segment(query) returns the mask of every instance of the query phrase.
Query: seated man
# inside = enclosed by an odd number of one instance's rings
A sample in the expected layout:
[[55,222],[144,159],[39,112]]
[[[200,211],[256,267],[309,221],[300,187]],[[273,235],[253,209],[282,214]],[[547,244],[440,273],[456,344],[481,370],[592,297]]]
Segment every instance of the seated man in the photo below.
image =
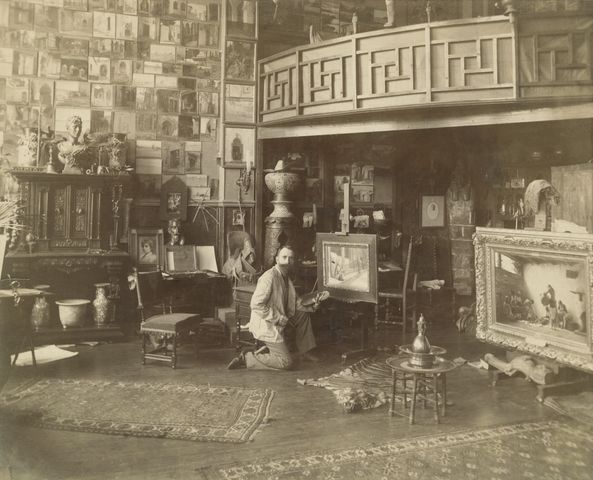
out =
[[228,365],[229,369],[243,368],[285,370],[293,366],[294,360],[285,341],[284,333],[287,326],[294,327],[296,335],[296,349],[303,359],[317,360],[310,352],[316,345],[311,325],[309,313],[317,309],[320,302],[316,301],[310,307],[303,306],[297,295],[292,281],[289,275],[294,266],[294,252],[290,246],[283,246],[278,249],[275,259],[276,264],[265,272],[259,279],[250,304],[251,310],[249,330],[255,338],[265,343],[267,347],[254,352],[249,352],[233,359]]

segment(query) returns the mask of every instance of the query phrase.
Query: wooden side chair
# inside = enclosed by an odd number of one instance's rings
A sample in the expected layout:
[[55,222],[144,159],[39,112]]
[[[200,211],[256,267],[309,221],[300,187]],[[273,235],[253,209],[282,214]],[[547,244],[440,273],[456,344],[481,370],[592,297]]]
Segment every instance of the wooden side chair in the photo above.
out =
[[[148,272],[134,272],[138,303],[138,308],[141,319],[140,332],[142,336],[142,361],[144,365],[147,359],[168,362],[174,370],[177,364],[177,348],[179,339],[192,333],[196,333],[202,317],[195,313],[173,313],[172,297],[167,290],[166,282],[163,277],[161,271],[150,271]],[[197,342],[194,338],[194,346],[197,355]]]
[[[402,335],[406,335],[408,320],[411,319],[411,326],[413,330],[416,324],[417,310],[417,273],[411,271],[412,259],[414,247],[416,241],[412,237],[409,243],[405,260],[405,266],[403,270],[403,278],[399,286],[382,285],[379,280],[378,302],[375,306],[375,329],[381,324],[402,326]],[[380,313],[383,309],[383,319],[380,318]]]

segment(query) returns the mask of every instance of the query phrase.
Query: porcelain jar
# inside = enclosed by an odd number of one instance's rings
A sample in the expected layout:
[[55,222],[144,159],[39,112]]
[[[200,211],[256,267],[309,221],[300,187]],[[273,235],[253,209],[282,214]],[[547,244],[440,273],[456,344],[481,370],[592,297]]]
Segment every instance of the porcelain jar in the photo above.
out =
[[49,289],[49,285],[38,285],[33,288],[42,291],[35,299],[31,313],[31,323],[34,329],[37,330],[51,326],[50,315],[50,305],[48,301],[49,293],[46,291]]
[[107,288],[111,285],[108,283],[95,283],[96,292],[96,296],[92,303],[93,307],[93,319],[96,326],[103,326],[111,322],[112,308],[112,302],[107,295]]

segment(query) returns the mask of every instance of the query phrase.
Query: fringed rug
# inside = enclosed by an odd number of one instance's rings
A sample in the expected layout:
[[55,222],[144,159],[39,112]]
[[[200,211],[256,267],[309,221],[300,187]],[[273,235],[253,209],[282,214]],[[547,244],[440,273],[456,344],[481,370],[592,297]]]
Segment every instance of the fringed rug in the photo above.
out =
[[0,397],[0,415],[9,421],[18,421],[27,425],[47,428],[88,432],[199,441],[234,442],[244,442],[250,439],[267,418],[269,407],[273,397],[273,391],[265,389],[214,386],[206,385],[140,383],[105,381],[44,379],[6,394]]
[[578,394],[552,397],[548,397],[544,399],[544,404],[562,414],[570,417],[577,421],[593,427],[593,392],[589,391],[585,391]]
[[376,408],[389,402],[389,397],[392,386],[392,374],[391,369],[384,361],[368,358],[360,361],[335,374],[317,379],[297,380],[302,385],[322,387],[333,392],[344,411],[349,413],[365,409]]
[[590,480],[593,469],[593,433],[576,425],[555,421],[544,421],[463,431],[453,433],[402,439],[380,445],[323,453],[318,452],[224,467],[211,468],[203,471],[203,477],[210,480],[253,480],[272,479],[277,480],[306,479],[310,480],[343,479],[374,479],[456,480],[483,479],[496,480],[519,479],[556,480],[564,479],[579,480]]

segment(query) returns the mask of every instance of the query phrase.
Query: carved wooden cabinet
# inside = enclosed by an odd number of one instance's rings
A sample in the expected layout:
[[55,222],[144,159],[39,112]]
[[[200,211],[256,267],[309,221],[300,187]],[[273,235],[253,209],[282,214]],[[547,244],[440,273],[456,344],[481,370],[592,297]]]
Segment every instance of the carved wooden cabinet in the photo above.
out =
[[119,205],[115,203],[121,200],[123,186],[130,177],[123,175],[76,175],[21,171],[10,172],[18,181],[21,200],[24,207],[23,220],[31,229],[36,238],[34,247],[36,252],[100,249],[109,248],[109,236],[114,226],[112,210]]
[[53,174],[41,172],[16,170],[10,173],[18,180],[20,198],[22,206],[21,221],[26,227],[5,258],[5,276],[28,279],[29,285],[48,284],[54,299],[83,298],[94,300],[96,283],[109,283],[109,293],[116,304],[114,322],[107,325],[94,325],[90,308],[84,325],[79,328],[62,329],[55,308],[51,327],[35,333],[46,340],[60,334],[69,340],[99,338],[121,334],[118,320],[126,318],[129,299],[126,276],[130,267],[129,254],[117,248],[117,244],[110,242],[110,237],[117,238],[117,226],[119,206],[125,185],[130,178],[126,175],[93,175]]

